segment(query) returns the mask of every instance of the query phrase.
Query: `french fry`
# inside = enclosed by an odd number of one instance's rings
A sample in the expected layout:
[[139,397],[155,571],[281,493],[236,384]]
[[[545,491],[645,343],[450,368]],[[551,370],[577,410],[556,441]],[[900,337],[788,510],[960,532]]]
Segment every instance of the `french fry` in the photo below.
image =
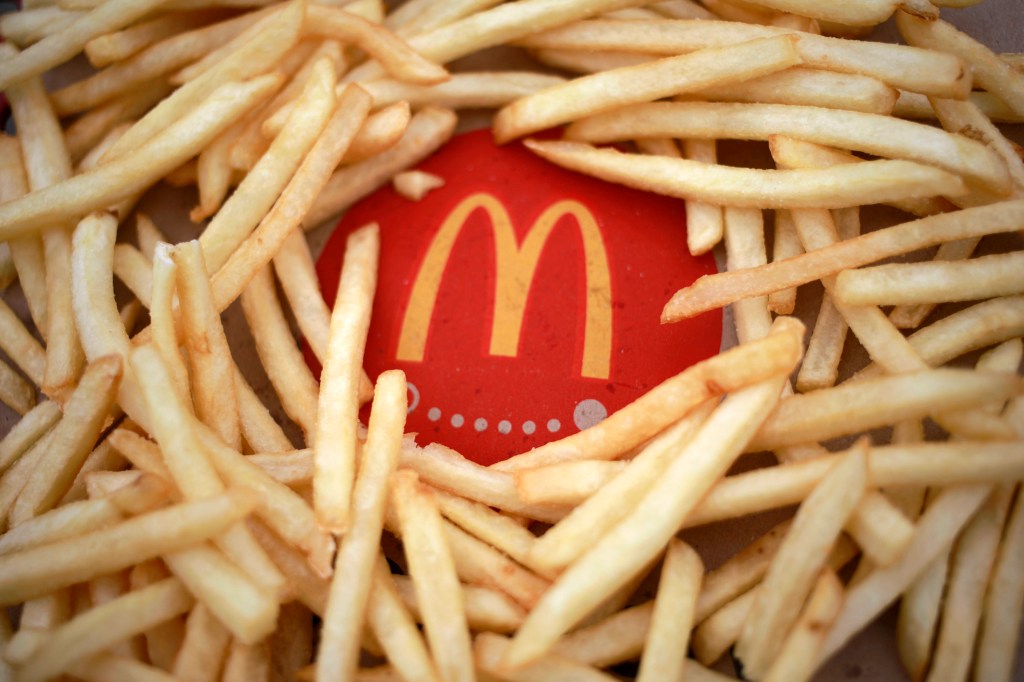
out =
[[84,46],[84,51],[91,65],[97,69],[128,58],[155,43],[187,31],[199,28],[225,16],[220,11],[169,12],[115,31],[109,31],[90,40]]
[[[249,492],[234,490],[221,495],[144,514],[111,527],[59,542],[0,557],[0,602],[10,604],[100,575],[125,568],[139,562],[179,548],[186,547],[222,531],[249,513],[257,502]],[[112,552],[111,547],[118,547],[118,552]]]
[[772,135],[787,135],[808,141],[898,159],[904,159],[935,166],[964,177],[972,183],[1001,195],[1009,193],[1010,180],[1006,169],[992,150],[971,139],[912,122],[867,113],[771,104],[719,104],[692,102],[639,104],[613,112],[597,115],[571,125],[566,134],[570,139],[593,142],[607,142],[638,137],[664,136],[695,137],[721,139],[767,139]]
[[151,476],[142,476],[135,481],[109,495],[68,504],[51,510],[19,525],[6,533],[0,541],[0,554],[9,554],[75,537],[79,534],[111,526],[122,519],[123,513],[127,511],[136,514],[146,513],[160,507],[167,501],[168,489],[164,483]]
[[811,579],[822,570],[829,550],[864,495],[867,482],[866,443],[861,442],[841,458],[802,503],[787,534],[776,553],[758,590],[736,644],[735,653],[742,663],[745,674],[760,678],[769,670],[774,653],[785,643],[786,636],[798,618],[803,604],[812,587]]
[[15,424],[0,441],[0,473],[6,471],[58,422],[61,417],[62,413],[58,405],[51,401],[42,401],[28,412]]
[[114,98],[124,95],[148,82],[165,77],[172,71],[197,59],[257,21],[266,12],[253,12],[170,38],[155,44],[123,62],[109,67],[93,75],[55,90],[51,97],[55,110],[62,116],[85,111]]
[[1005,62],[989,49],[942,20],[929,21],[902,11],[896,14],[896,22],[901,34],[910,44],[953,53],[969,64],[976,84],[994,94],[1009,105],[1018,114],[1024,113],[1024,75]]
[[680,541],[674,540],[669,543],[658,586],[658,590],[637,677],[638,680],[674,679],[682,676],[684,661],[679,652],[688,648],[688,642],[703,571],[703,563],[694,549]]
[[308,31],[358,45],[395,77],[399,80],[423,84],[437,83],[446,80],[448,75],[445,69],[432,61],[423,51],[412,48],[385,28],[338,8],[310,6],[306,20]]
[[210,610],[200,602],[196,604],[186,620],[185,637],[174,663],[173,672],[176,679],[203,680],[220,680],[220,671],[225,661],[230,643],[230,632],[216,618]]
[[734,644],[742,632],[744,624],[759,590],[754,588],[733,599],[702,622],[694,631],[692,637],[692,646],[696,660],[705,665],[713,665]]
[[407,583],[407,589],[400,595],[395,576],[390,574],[386,561],[379,556],[374,567],[373,580],[366,619],[390,662],[406,679],[421,679],[428,682],[437,680],[438,676],[423,639],[403,601],[408,595],[415,601],[411,582]]
[[786,680],[800,681],[809,679],[813,673],[816,653],[824,638],[826,629],[839,612],[843,598],[843,586],[832,570],[826,569],[819,577],[798,620],[786,638],[785,642],[770,666],[764,678],[771,682]]
[[18,671],[19,677],[28,680],[46,680],[68,669],[75,661],[101,651],[114,644],[188,610],[195,601],[178,579],[169,578],[144,589],[128,593],[103,605],[99,605],[54,630]]
[[[727,206],[724,208],[725,230],[724,234],[727,257],[727,269],[731,271],[761,266],[767,262],[762,211],[755,209],[744,209]],[[733,306],[733,315],[738,341],[742,344],[767,336],[772,325],[772,317],[768,307],[768,297],[754,297],[735,302]]]
[[441,514],[464,530],[508,555],[512,559],[543,576],[549,578],[554,577],[542,567],[531,562],[531,551],[536,542],[536,536],[513,520],[479,503],[438,490],[433,490]]
[[[163,453],[164,462],[176,485],[186,499],[196,499],[221,493],[225,488],[200,443],[189,414],[174,395],[167,396],[162,388],[170,383],[169,375],[157,352],[152,346],[145,345],[133,350],[130,357],[131,366],[141,385],[143,398],[151,420],[151,426]],[[238,564],[253,581],[274,596],[283,590],[284,579],[263,552],[245,526],[237,524],[215,540],[217,544]],[[168,557],[169,566],[178,574],[175,563],[198,571],[208,562],[214,571],[220,570],[218,553],[211,550],[202,554],[195,554],[178,552],[173,561]],[[205,584],[204,589],[211,589],[211,584]],[[191,581],[185,580],[192,590]],[[246,639],[250,643],[256,640]]]
[[622,473],[574,509],[561,521],[545,532],[531,550],[533,563],[545,567],[550,573],[565,567],[582,555],[603,535],[628,516],[629,510],[645,496],[671,464],[674,455],[689,444],[706,421],[715,403],[710,402],[705,406],[699,407],[651,441]]
[[524,502],[535,504],[563,504],[576,505],[592,495],[626,468],[627,462],[586,459],[552,464],[531,469],[523,469],[515,472],[516,489]]
[[381,108],[368,116],[354,138],[341,162],[346,165],[364,161],[391,148],[401,139],[411,120],[411,112],[409,103],[403,100]]
[[223,675],[224,682],[240,682],[248,680],[268,680],[271,671],[270,648],[266,641],[251,645],[244,644],[236,640],[231,644]]
[[983,615],[979,630],[977,650],[973,668],[974,674],[978,679],[1011,680],[1014,655],[1012,641],[1015,635],[1014,624],[1019,622],[1024,594],[1022,587],[1021,572],[1014,567],[1021,559],[1020,548],[1024,535],[1024,506],[1018,490],[1016,502],[1009,514],[996,561],[986,594]]
[[199,237],[209,272],[215,273],[222,267],[232,253],[267,213],[327,124],[336,103],[333,85],[335,75],[330,60],[322,59],[317,63],[299,100],[300,105],[289,121],[286,134],[279,135],[247,177],[231,196]]
[[[942,194],[951,195],[964,194],[964,188],[959,179],[940,169],[900,160],[876,160],[853,166],[843,166],[826,169],[770,170],[708,165],[687,160],[635,155],[569,141],[527,141],[526,146],[542,157],[564,167],[628,186],[680,198],[748,208],[839,208],[863,204],[868,201],[888,202]],[[688,135],[688,130],[660,133],[652,131],[637,131],[630,137]]]
[[833,655],[839,646],[861,629],[870,619],[898,597],[935,557],[948,547],[959,532],[984,502],[991,490],[991,485],[963,485],[949,488],[942,493],[920,519],[910,544],[899,560],[887,567],[877,569],[849,590],[843,607],[828,634],[818,657],[819,664]]
[[331,318],[331,327],[323,373],[321,379],[314,445],[314,507],[321,525],[335,532],[343,532],[349,525],[349,510],[354,477],[357,436],[359,384],[361,361],[368,331],[372,301],[376,287],[380,245],[379,228],[372,223],[349,236],[337,296]]
[[[471,630],[497,632],[503,634],[514,632],[521,623],[526,611],[518,604],[499,590],[478,585],[462,584],[467,621]],[[409,578],[392,574],[391,578],[398,595],[413,617],[417,619],[421,618],[414,588]]]
[[35,406],[36,389],[26,380],[5,362],[0,361],[0,401],[20,415],[28,413]]
[[122,374],[122,362],[120,356],[108,356],[90,364],[68,401],[61,421],[53,428],[50,444],[51,450],[34,471],[19,495],[10,515],[11,525],[18,525],[52,508],[66,492],[85,458],[92,450],[113,404]]
[[502,663],[503,657],[507,655],[510,644],[506,637],[493,633],[480,633],[474,641],[474,658],[478,667],[502,680],[521,681],[534,680],[548,682],[557,680],[570,679],[588,682],[609,682],[617,678],[584,664],[549,652],[531,663],[512,669],[506,668]]
[[418,483],[416,473],[400,471],[393,476],[393,498],[402,531],[403,546],[424,622],[426,637],[441,680],[474,679],[473,655],[466,620],[462,594],[456,573],[452,548],[445,536],[440,514],[430,493]]
[[39,74],[69,59],[80,51],[90,39],[127,25],[162,4],[163,0],[122,0],[109,5],[105,5],[76,19],[65,28],[44,38],[27,49],[17,57],[8,61],[4,74],[0,79],[0,89],[6,90],[12,85]]
[[304,15],[304,5],[293,2],[280,11],[274,11],[260,19],[261,30],[254,33],[251,39],[240,45],[215,66],[176,90],[137,122],[104,156],[109,161],[143,147],[199,103],[207,100],[223,82],[250,79],[268,72],[273,64],[297,41]]
[[942,620],[939,628],[932,660],[932,677],[950,679],[967,675],[971,667],[976,635],[981,621],[985,597],[985,588],[995,561],[1004,524],[1014,492],[1014,486],[1004,484],[996,486],[989,498],[963,531],[951,555],[949,573],[943,605]]
[[266,267],[257,272],[243,292],[241,298],[242,307],[252,333],[261,363],[281,401],[286,414],[302,428],[308,442],[312,442],[317,422],[317,394],[319,389],[295,342],[277,297],[272,271]]
[[417,472],[421,479],[432,486],[499,509],[506,512],[551,523],[565,515],[565,509],[557,506],[529,504],[519,497],[514,476],[508,472],[498,470],[494,467],[483,467],[436,442],[423,448],[403,447],[400,467]]
[[[44,338],[46,333],[46,312],[47,300],[44,253],[41,238],[33,235],[12,239],[8,242],[9,252],[32,319]],[[28,186],[21,154],[20,144],[17,139],[4,134],[0,138],[0,201],[7,202],[22,196],[28,192]],[[34,380],[37,385],[42,382]]]
[[430,192],[443,186],[444,178],[421,171],[414,170],[400,173],[393,178],[393,186],[398,194],[412,201],[420,201]]
[[[745,297],[759,295],[812,281],[848,269],[943,242],[975,236],[978,222],[973,229],[967,222],[977,220],[986,225],[984,233],[1011,232],[1024,223],[1024,203],[1009,201],[920,219],[880,230],[784,261],[735,273],[727,273],[703,277],[691,286],[676,293],[663,310],[663,321],[679,320]],[[755,286],[750,282],[754,277],[758,280]],[[760,277],[770,272],[772,277]]]
[[198,601],[203,602],[231,632],[237,639],[247,644],[254,644],[265,638],[274,629],[279,605],[277,598],[280,587],[269,590],[251,580],[248,574],[226,559],[224,554],[207,544],[192,545],[192,547],[163,554],[163,558],[171,572],[183,582]]
[[122,243],[114,245],[113,274],[122,281],[147,309],[151,307],[152,289],[152,264],[136,247]]
[[274,206],[256,228],[253,238],[235,252],[216,274],[211,284],[218,310],[223,311],[236,298],[259,269],[270,262],[290,232],[296,230],[301,222],[308,220],[308,213],[314,205],[319,193],[349,146],[357,129],[368,113],[369,99],[359,87],[351,86],[341,94],[334,114]]
[[334,576],[327,604],[317,658],[317,676],[324,680],[353,675],[358,665],[360,642],[365,623],[365,615],[374,578],[374,564],[379,553],[380,537],[384,525],[390,476],[396,470],[404,425],[407,399],[405,377],[400,371],[384,372],[377,380],[366,442],[352,493],[351,529],[344,535],[334,566]]
[[[852,305],[876,305],[932,303],[950,301],[976,300],[1024,293],[1024,279],[1019,276],[1024,261],[1017,252],[975,257],[969,260],[948,262],[934,261],[918,263],[880,265],[841,273],[837,276],[835,294],[839,300]],[[892,281],[900,281],[898,289],[886,284]]]
[[518,72],[499,71],[495,72],[473,72],[452,74],[446,82],[427,87],[408,83],[395,79],[380,79],[366,83],[365,88],[373,98],[374,106],[378,108],[404,101],[417,108],[430,106],[454,109],[471,108],[494,108],[503,106],[519,98],[562,83],[564,79],[554,75],[541,74],[528,71]]
[[0,237],[7,239],[38,230],[48,224],[59,223],[117,203],[136,194],[192,156],[215,136],[219,131],[269,93],[276,84],[275,76],[266,76],[242,83],[229,82],[217,89],[208,99],[140,147],[137,152],[28,195],[21,199],[9,202],[0,207]]
[[776,72],[800,63],[793,41],[785,35],[722,48],[712,48],[644,64],[604,72],[566,82],[520,99],[499,111],[495,118],[495,138],[500,143],[560,124],[621,106],[658,99]]
[[[82,370],[84,359],[72,313],[70,265],[71,237],[66,225],[55,223],[42,230],[43,252],[46,268],[47,320],[46,370],[40,388],[49,395],[59,396],[74,384]],[[37,76],[31,76],[5,88],[13,116],[17,125],[28,186],[33,192],[60,183],[72,175],[70,160],[59,122],[49,102],[41,79]]]
[[21,47],[37,42],[51,33],[62,30],[85,13],[78,10],[66,10],[56,6],[45,7],[31,8],[26,7],[23,11],[7,13],[0,20],[0,34],[7,40]]
[[805,66],[873,77],[894,87],[941,97],[964,98],[970,89],[970,79],[959,58],[939,52],[876,42],[846,40],[793,31],[789,29],[728,21],[689,21],[627,22],[600,19],[581,22],[529,37],[521,42],[533,48],[553,48],[587,50],[642,50],[649,54],[674,54],[783,34],[797,34],[797,47]]
[[[192,398],[198,418],[213,428],[227,444],[237,448],[241,446],[241,438],[237,394],[234,388],[234,364],[220,317],[214,307],[203,253],[199,242],[194,240],[177,245],[171,254],[176,266],[176,282],[186,349],[192,377]],[[177,352],[176,347],[163,354],[174,356]]]

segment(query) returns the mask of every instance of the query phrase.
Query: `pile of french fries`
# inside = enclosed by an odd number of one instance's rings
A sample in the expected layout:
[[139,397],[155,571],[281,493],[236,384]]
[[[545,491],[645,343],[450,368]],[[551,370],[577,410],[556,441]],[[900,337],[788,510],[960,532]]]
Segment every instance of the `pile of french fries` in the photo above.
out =
[[[1024,598],[1024,384],[1020,377],[1024,323],[1024,161],[996,124],[1024,122],[1024,58],[995,53],[945,21],[958,0],[410,0],[387,9],[380,0],[25,0],[21,11],[0,16],[0,80],[17,132],[0,137],[0,395],[6,419],[0,454],[0,680],[221,680],[719,680],[732,668],[748,680],[806,680],[889,607],[897,604],[894,646],[910,680],[1011,680]],[[403,195],[420,196],[445,179],[405,173],[454,135],[462,110],[492,109],[497,141],[521,139],[540,156],[569,169],[686,200],[688,248],[725,255],[726,271],[700,279],[664,303],[665,324],[728,305],[738,344],[680,373],[597,425],[486,469],[438,443],[421,448],[405,430],[407,387],[402,371],[384,371],[373,386],[361,367],[381,257],[379,228],[371,223],[350,235],[334,306],[325,304],[313,267],[312,231],[395,177]],[[784,519],[726,560],[687,544],[685,529],[730,519]],[[535,59],[532,70],[485,72],[451,64],[500,45]],[[767,141],[773,166],[718,163],[719,140]],[[170,185],[193,203],[186,227],[144,207]],[[247,327],[263,370],[239,370],[237,329]],[[906,45],[865,40],[874,26],[892,18]],[[817,314],[794,316],[799,289],[823,289]],[[885,204],[889,225],[861,233],[861,218]],[[299,334],[324,368],[316,378],[302,358]],[[854,372],[840,369],[843,354],[867,357]],[[561,125],[560,139],[528,137]]]

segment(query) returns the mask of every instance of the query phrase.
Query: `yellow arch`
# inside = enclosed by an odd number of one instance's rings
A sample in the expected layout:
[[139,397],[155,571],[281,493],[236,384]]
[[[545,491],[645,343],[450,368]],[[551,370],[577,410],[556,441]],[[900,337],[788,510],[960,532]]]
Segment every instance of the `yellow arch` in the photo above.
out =
[[399,338],[397,358],[408,361],[422,361],[439,288],[455,242],[472,212],[481,208],[488,214],[494,237],[496,260],[495,308],[490,341],[490,354],[511,357],[517,355],[526,302],[539,259],[556,224],[565,215],[573,215],[583,243],[586,287],[584,348],[581,375],[594,378],[608,378],[610,374],[612,331],[611,281],[606,252],[600,230],[588,209],[577,201],[562,200],[547,208],[530,228],[522,244],[518,243],[508,212],[498,199],[488,193],[477,193],[466,198],[450,213],[433,239],[414,282]]

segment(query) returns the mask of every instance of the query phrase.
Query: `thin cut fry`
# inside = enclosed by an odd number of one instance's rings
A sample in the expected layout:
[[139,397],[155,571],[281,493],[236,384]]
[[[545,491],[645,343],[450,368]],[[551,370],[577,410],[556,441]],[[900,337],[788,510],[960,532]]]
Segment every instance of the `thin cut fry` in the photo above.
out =
[[[900,160],[874,160],[861,164],[823,169],[768,170],[704,164],[683,159],[675,159],[629,154],[570,141],[543,142],[530,140],[525,145],[542,157],[564,167],[628,186],[680,198],[749,208],[841,208],[876,201],[882,203],[943,194],[956,196],[966,191],[959,178],[940,169]],[[687,136],[688,130],[661,133],[651,131],[637,131],[630,137],[656,137]]]
[[379,547],[386,509],[390,476],[396,469],[405,421],[407,390],[404,374],[397,370],[383,373],[378,379],[370,418],[367,438],[353,490],[351,527],[341,543],[334,567],[334,575],[324,618],[317,658],[317,676],[324,681],[351,676],[358,666],[360,645]]
[[350,503],[354,478],[358,419],[359,379],[374,293],[376,288],[380,245],[379,228],[373,223],[349,235],[333,312],[327,354],[321,379],[314,445],[314,507],[322,525],[334,532],[341,532],[348,528]]
[[412,472],[401,471],[394,475],[393,498],[402,531],[403,546],[424,622],[426,635],[441,680],[474,680],[473,657],[461,591],[450,546],[444,534],[441,516],[429,491],[418,484],[418,477]]
[[978,637],[977,653],[974,664],[974,675],[976,679],[995,680],[1012,680],[1016,636],[1024,599],[1024,571],[1020,570],[1019,564],[1024,558],[1024,499],[1018,491],[1017,499],[1007,521],[998,555],[986,593],[983,616]]
[[494,121],[495,137],[499,143],[603,111],[640,102],[647,102],[671,96],[768,74],[785,69],[799,63],[794,40],[784,35],[722,48],[711,48],[622,69],[617,69],[575,79],[517,100],[499,111]]
[[266,76],[242,83],[230,82],[220,87],[206,100],[181,119],[151,139],[134,153],[13,201],[0,205],[0,238],[7,239],[39,230],[47,225],[73,219],[94,210],[99,210],[135,195],[192,156],[236,118],[268,94],[277,85],[275,76]]
[[814,662],[828,627],[837,615],[842,604],[844,594],[842,584],[832,570],[826,569],[819,577],[802,613],[765,675],[764,679],[768,682],[781,682],[786,681],[799,682],[810,679],[814,671]]
[[637,677],[639,681],[677,679],[683,674],[684,659],[678,653],[687,650],[689,637],[703,570],[703,563],[695,550],[681,541],[671,540],[668,545],[651,620]]

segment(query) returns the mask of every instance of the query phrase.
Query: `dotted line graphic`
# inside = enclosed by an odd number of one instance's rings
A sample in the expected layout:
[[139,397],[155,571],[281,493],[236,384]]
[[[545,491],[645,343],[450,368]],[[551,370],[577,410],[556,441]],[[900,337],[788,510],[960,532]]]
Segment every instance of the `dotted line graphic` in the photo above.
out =
[[[581,401],[576,405],[573,414],[573,421],[579,430],[583,430],[600,422],[608,416],[607,408],[597,399],[589,398]],[[418,406],[420,402],[420,392],[414,384],[409,383],[408,388],[413,398],[410,402],[409,413],[413,412]],[[467,424],[467,419],[462,413],[454,413],[447,419],[453,428],[459,429]],[[478,417],[472,420],[472,428],[476,431],[481,433],[487,430],[490,424],[486,418]],[[511,421],[505,419],[498,422],[496,426],[498,432],[503,435],[510,435],[514,429]],[[427,410],[427,418],[432,422],[439,422],[444,415],[441,409],[435,405]],[[544,424],[549,433],[558,433],[562,428],[562,422],[555,418],[551,418]],[[527,435],[533,435],[537,430],[537,424],[532,420],[525,420],[520,427],[523,433]]]

